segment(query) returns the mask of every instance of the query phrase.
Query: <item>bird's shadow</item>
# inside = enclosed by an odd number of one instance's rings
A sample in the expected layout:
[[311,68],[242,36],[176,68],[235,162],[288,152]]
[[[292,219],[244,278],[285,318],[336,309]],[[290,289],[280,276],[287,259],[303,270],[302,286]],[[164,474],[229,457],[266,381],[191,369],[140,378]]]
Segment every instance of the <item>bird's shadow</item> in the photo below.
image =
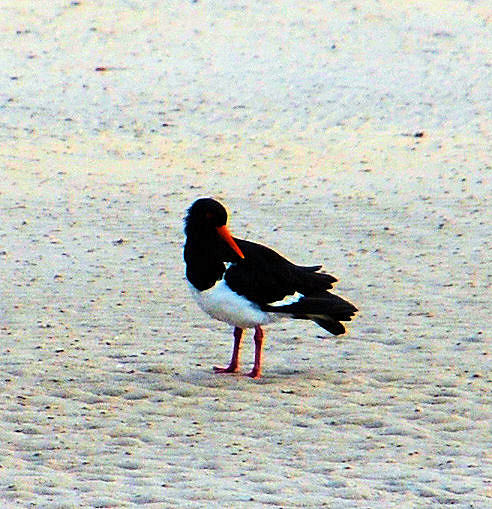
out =
[[322,380],[327,378],[327,373],[323,373],[317,370],[310,369],[302,370],[304,369],[284,368],[270,372],[266,371],[260,379],[253,379],[245,375],[248,371],[246,367],[244,370],[238,373],[230,374],[215,374],[212,369],[208,370],[203,369],[191,370],[177,376],[176,378],[184,383],[204,387],[211,388],[216,387],[225,388],[229,387],[235,389],[255,386],[276,385],[283,385],[287,380],[291,385],[297,381],[307,382],[306,381]]

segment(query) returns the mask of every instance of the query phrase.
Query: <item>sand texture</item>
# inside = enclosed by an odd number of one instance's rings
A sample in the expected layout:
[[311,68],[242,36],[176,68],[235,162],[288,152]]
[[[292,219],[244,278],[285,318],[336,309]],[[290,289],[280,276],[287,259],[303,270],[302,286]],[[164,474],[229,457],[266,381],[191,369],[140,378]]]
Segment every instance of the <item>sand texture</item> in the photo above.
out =
[[[299,2],[56,0],[45,2],[3,0],[0,5],[1,50],[0,125],[0,507],[299,508],[492,508],[490,310],[491,11],[487,1]],[[184,279],[182,217],[195,198],[210,195],[224,202],[230,210],[230,228],[235,235],[268,244],[299,264],[321,264],[340,280],[336,290],[361,308],[346,337],[329,337],[313,323],[287,320],[267,327],[263,379],[214,375],[211,366],[228,362],[232,346],[231,328],[202,314],[191,299]],[[242,370],[249,370],[253,359],[252,331],[246,331]]]

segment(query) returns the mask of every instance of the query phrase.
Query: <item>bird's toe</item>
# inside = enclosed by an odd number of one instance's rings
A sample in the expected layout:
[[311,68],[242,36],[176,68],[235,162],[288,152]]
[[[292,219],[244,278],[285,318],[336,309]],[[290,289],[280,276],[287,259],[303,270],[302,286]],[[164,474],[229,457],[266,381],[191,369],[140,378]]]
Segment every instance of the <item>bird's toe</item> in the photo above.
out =
[[239,370],[239,368],[235,366],[222,367],[214,366],[213,369],[215,373],[220,374],[233,373],[237,373]]

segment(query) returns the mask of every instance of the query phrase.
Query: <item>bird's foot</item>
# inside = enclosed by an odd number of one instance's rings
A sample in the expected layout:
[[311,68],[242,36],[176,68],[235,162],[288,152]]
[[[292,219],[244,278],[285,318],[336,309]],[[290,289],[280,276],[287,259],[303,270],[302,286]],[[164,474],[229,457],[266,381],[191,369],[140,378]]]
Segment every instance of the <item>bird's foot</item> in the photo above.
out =
[[261,374],[260,370],[254,368],[248,373],[244,375],[254,379],[258,379],[261,378]]
[[238,366],[229,365],[228,367],[222,367],[214,366],[213,368],[214,372],[218,374],[233,373],[237,373],[239,370]]

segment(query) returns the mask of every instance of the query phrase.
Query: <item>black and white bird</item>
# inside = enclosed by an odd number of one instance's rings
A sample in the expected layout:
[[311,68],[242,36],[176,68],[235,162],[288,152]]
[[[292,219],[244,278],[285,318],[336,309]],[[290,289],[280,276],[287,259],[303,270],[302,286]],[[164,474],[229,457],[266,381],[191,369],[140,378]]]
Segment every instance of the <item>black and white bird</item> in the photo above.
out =
[[327,291],[332,288],[337,278],[319,271],[322,265],[300,266],[292,263],[271,249],[262,245],[233,237],[226,226],[228,216],[225,208],[216,200],[209,198],[200,198],[192,204],[185,219],[185,235],[184,258],[186,265],[186,276],[193,295],[201,309],[214,318],[234,326],[234,344],[232,357],[228,366],[224,368],[214,367],[216,373],[236,373],[239,369],[240,344],[244,328],[254,328],[255,355],[253,368],[248,375],[253,378],[261,378],[261,358],[264,333],[261,327],[282,318],[309,319],[336,336],[346,332],[342,321],[350,321],[358,309],[349,302]]

